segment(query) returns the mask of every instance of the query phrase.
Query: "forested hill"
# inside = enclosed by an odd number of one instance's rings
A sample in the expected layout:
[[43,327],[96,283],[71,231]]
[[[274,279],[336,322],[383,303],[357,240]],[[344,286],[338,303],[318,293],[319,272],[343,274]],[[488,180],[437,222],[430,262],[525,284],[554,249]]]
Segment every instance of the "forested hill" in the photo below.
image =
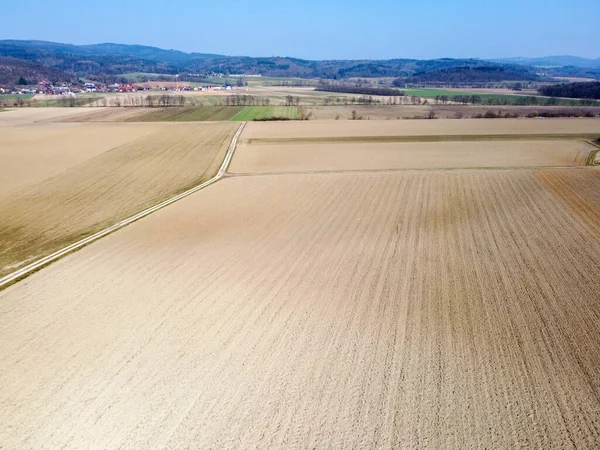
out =
[[[0,73],[0,80],[12,79],[16,73],[25,78],[28,69],[33,82],[39,81],[30,64],[39,65],[38,76],[46,76],[44,70],[49,70],[55,81],[67,81],[75,77],[107,82],[122,74],[135,72],[165,74],[208,74],[212,73],[235,74],[258,74],[266,76],[338,79],[379,77],[412,78],[416,81],[442,81],[458,79],[462,82],[495,81],[499,79],[529,81],[552,75],[547,73],[541,74],[537,68],[512,64],[503,64],[475,59],[453,59],[447,58],[431,60],[398,59],[384,60],[336,60],[314,61],[288,57],[271,57],[263,58],[197,53],[189,53],[146,46],[107,43],[91,45],[76,45],[39,41],[0,40],[0,57],[11,58],[11,76]],[[23,74],[18,74],[21,63]]]
[[18,84],[33,84],[43,80],[56,80],[68,82],[75,81],[76,77],[71,74],[54,69],[35,62],[22,60],[8,57],[0,57],[0,86],[12,87]]
[[460,83],[499,82],[506,81],[532,81],[541,80],[540,76],[534,73],[529,69],[523,66],[507,65],[496,65],[492,66],[465,66],[417,73],[397,83],[451,83],[455,84]]
[[546,68],[553,67],[560,67],[571,66],[583,68],[595,68],[600,69],[600,58],[586,58],[564,55],[566,56],[553,56],[533,58],[522,57],[497,59],[491,61],[506,64],[515,64]]

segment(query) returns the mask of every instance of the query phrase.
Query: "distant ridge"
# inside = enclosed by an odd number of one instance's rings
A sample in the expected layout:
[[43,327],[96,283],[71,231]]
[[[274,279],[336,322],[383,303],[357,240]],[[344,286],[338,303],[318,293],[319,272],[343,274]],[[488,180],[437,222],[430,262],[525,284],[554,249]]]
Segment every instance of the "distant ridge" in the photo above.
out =
[[559,56],[535,57],[534,58],[528,57],[519,57],[496,59],[490,61],[501,63],[507,63],[525,65],[537,67],[559,67],[572,66],[584,68],[600,68],[600,58],[593,59],[567,55],[563,55]]

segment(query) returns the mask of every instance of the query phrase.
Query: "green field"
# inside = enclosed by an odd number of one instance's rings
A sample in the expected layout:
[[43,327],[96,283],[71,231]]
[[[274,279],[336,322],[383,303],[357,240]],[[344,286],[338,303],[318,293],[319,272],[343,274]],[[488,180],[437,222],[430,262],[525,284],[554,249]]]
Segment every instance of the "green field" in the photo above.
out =
[[298,107],[294,106],[250,106],[245,108],[230,120],[239,121],[244,121],[261,120],[272,118],[280,118],[294,120],[299,118]]
[[[488,94],[479,92],[457,91],[442,89],[430,89],[424,88],[420,89],[412,88],[400,89],[408,96],[412,96],[435,99],[438,96],[446,96],[450,98],[456,96],[477,96],[481,98],[481,105],[519,105],[523,106],[528,105],[536,105],[543,106],[548,105],[549,97],[503,94]],[[580,106],[587,105],[589,102],[573,99],[574,100],[554,98],[552,102],[553,105],[560,106]],[[537,99],[533,102],[529,101],[533,98]]]

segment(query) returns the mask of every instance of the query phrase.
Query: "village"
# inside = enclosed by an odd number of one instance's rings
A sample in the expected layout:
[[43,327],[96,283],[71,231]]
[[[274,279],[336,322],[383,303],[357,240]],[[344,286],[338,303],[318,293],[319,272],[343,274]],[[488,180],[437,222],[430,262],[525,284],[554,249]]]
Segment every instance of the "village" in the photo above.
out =
[[190,86],[189,83],[181,84],[170,82],[159,83],[125,84],[114,83],[112,84],[103,84],[88,82],[82,83],[66,83],[66,82],[55,84],[49,81],[42,81],[36,85],[30,85],[12,90],[7,90],[0,87],[0,94],[23,95],[37,95],[39,94],[57,96],[55,95],[74,96],[85,93],[122,93],[142,91],[172,91],[176,92],[189,91],[208,91],[233,90],[232,86],[228,84],[219,85],[215,84],[210,84],[203,86]]

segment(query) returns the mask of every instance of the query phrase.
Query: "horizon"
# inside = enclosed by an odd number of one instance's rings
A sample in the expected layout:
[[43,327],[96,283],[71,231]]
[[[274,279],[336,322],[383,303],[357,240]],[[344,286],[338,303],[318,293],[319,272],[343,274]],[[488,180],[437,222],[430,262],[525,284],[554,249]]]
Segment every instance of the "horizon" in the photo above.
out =
[[5,10],[12,20],[5,22],[0,35],[0,39],[37,40],[84,45],[99,43],[119,43],[129,45],[141,45],[182,51],[237,56],[264,57],[284,55],[307,60],[361,60],[465,58],[488,59],[533,58],[564,55],[592,59],[600,58],[600,45],[595,35],[595,18],[600,16],[600,3],[589,0],[575,0],[567,5],[556,0],[546,1],[533,0],[524,5],[515,0],[508,0],[499,8],[470,0],[462,0],[449,4],[434,1],[412,5],[401,5],[389,0],[384,0],[366,9],[363,3],[352,0],[348,2],[307,0],[298,5],[291,2],[280,4],[270,0],[258,0],[250,4],[235,0],[224,6],[196,4],[187,0],[180,1],[168,8],[156,0],[151,0],[142,8],[109,0],[79,20],[73,20],[73,15],[64,12],[81,10],[80,3],[68,0],[59,9],[45,10],[43,15],[30,13],[45,6],[40,0],[33,0],[25,10],[12,3]]

